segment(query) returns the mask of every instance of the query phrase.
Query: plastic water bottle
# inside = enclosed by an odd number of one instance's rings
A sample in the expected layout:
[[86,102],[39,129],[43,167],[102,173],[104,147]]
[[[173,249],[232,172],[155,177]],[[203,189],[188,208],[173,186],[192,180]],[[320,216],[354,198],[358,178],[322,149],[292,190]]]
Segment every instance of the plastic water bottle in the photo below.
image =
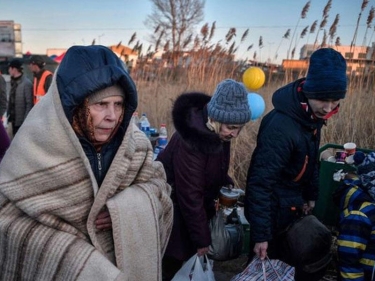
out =
[[159,131],[158,146],[164,149],[168,142],[168,138],[166,124],[161,124]]
[[145,133],[147,137],[150,137],[150,124],[148,119],[145,113],[143,113],[141,118],[140,119],[140,123],[141,127],[140,129]]
[[155,147],[153,153],[153,160],[156,160],[157,157],[160,152],[160,147],[156,146]]

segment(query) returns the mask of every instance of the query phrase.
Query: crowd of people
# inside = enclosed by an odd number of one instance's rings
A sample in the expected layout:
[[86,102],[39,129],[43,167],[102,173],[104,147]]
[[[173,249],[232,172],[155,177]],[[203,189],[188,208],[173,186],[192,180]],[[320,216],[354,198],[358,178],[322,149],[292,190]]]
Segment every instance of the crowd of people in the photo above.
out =
[[[35,77],[32,82],[23,75],[23,63],[18,58],[9,62],[8,69],[11,79],[11,87],[7,98],[4,81],[0,78],[0,115],[6,115],[13,132],[10,137],[0,123],[0,280],[171,280],[192,255],[206,256],[211,244],[210,222],[217,210],[217,199],[223,186],[234,186],[229,174],[231,142],[251,119],[251,109],[244,84],[231,79],[223,79],[213,93],[193,92],[180,93],[171,110],[175,130],[164,150],[153,160],[153,148],[148,137],[130,120],[138,105],[137,87],[123,63],[111,50],[101,45],[70,47],[55,73],[44,69],[45,63],[40,55],[30,57],[28,64]],[[319,197],[319,151],[321,131],[328,119],[338,112],[347,90],[346,60],[332,48],[321,48],[311,55],[307,75],[276,90],[272,97],[273,109],[262,118],[248,172],[245,193],[245,215],[250,224],[249,262],[256,256],[263,260],[267,257],[286,261],[285,231],[297,219],[311,214]],[[358,168],[358,178],[344,181],[333,197],[343,211],[339,223],[338,251],[340,280],[370,280],[375,263],[375,239],[372,232],[375,228],[375,153],[363,156],[358,153],[355,157]],[[321,280],[331,259],[313,256],[295,267],[295,281]]]

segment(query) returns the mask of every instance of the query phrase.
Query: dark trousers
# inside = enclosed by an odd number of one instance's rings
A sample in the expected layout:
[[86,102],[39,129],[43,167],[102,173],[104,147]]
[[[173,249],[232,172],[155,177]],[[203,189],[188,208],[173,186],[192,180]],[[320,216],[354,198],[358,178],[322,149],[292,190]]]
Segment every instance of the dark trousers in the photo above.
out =
[[166,256],[164,256],[162,260],[162,281],[168,281],[172,280],[174,276],[179,270],[182,266],[184,261],[178,260],[172,257]]
[[17,126],[13,125],[13,121],[12,123],[12,130],[13,138],[19,129],[20,127],[21,126]]

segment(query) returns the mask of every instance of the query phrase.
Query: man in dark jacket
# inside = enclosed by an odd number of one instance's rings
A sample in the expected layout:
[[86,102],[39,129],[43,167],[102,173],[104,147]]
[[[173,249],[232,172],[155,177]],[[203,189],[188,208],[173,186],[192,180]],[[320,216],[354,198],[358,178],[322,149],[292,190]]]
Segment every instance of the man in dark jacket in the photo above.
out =
[[8,122],[11,122],[12,126],[12,132],[13,136],[15,135],[22,124],[26,118],[33,105],[32,98],[33,100],[32,91],[32,84],[28,78],[23,74],[23,69],[22,62],[18,59],[13,59],[8,66],[8,70],[11,77],[11,87],[9,97],[8,108],[7,110]]
[[230,155],[230,140],[238,135],[244,125],[249,121],[251,115],[247,99],[247,92],[243,85],[231,79],[220,82],[212,98],[202,93],[186,93],[177,98],[172,111],[174,125],[177,131],[172,137],[165,149],[159,154],[157,160],[162,162],[167,175],[167,181],[172,187],[172,198],[174,205],[174,221],[171,235],[163,261],[163,280],[171,280],[183,263],[195,254],[202,255],[207,254],[211,243],[211,236],[209,226],[209,220],[215,215],[214,200],[218,198],[219,192],[222,187],[233,183],[228,174]]
[[[345,60],[339,52],[329,48],[323,48],[314,52],[310,59],[310,64],[307,76],[291,83],[279,89],[274,93],[272,101],[275,108],[264,117],[259,129],[256,147],[253,154],[248,172],[246,192],[245,214],[251,226],[251,245],[255,254],[264,260],[267,254],[271,258],[282,259],[282,237],[277,235],[302,214],[311,212],[318,197],[318,153],[322,127],[331,116],[338,112],[340,99],[345,97],[347,87],[346,66]],[[296,267],[296,280],[316,280],[301,277],[301,269]]]

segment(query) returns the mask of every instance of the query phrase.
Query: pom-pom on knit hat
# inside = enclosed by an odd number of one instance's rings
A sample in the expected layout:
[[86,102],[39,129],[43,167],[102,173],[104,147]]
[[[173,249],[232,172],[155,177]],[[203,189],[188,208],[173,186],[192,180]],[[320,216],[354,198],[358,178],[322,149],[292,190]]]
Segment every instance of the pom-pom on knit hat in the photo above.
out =
[[92,94],[88,97],[88,104],[91,105],[96,103],[100,101],[105,98],[113,96],[121,96],[125,99],[125,95],[123,89],[118,85],[114,85],[98,91]]
[[353,156],[354,164],[357,166],[361,164],[364,160],[366,156],[366,154],[364,152],[360,151],[356,151],[354,155]]
[[227,79],[219,83],[210,101],[207,106],[208,112],[208,116],[214,120],[221,123],[228,124],[244,124],[250,121],[251,116],[251,112],[249,106],[247,97],[248,93],[244,85],[231,79]]
[[332,99],[337,100],[345,98],[345,96],[347,89],[346,62],[343,56],[338,52],[331,48],[320,48],[311,55],[309,67],[305,82],[303,85],[303,92],[308,99]]
[[[354,156],[355,160],[355,164],[357,165],[357,173],[359,178],[361,182],[361,188],[364,190],[375,200],[375,152],[372,152],[368,153],[364,158],[363,154],[359,154],[359,152],[356,152]],[[360,162],[361,158],[362,158],[364,159]],[[357,157],[357,153],[358,155],[360,157]]]
[[[364,153],[359,151],[354,154],[355,164],[357,164],[357,171],[358,175],[367,174],[371,172],[375,172],[375,152],[371,152],[369,153],[364,157],[358,157],[359,155],[363,155]],[[363,158],[363,160],[361,162],[359,158]]]

